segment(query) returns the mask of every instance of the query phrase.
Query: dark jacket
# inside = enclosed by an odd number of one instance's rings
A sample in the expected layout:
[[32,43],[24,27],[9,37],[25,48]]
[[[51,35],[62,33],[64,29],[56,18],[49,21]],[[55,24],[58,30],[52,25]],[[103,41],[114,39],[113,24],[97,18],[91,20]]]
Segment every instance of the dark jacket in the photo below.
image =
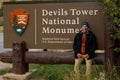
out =
[[[90,59],[94,58],[95,54],[95,50],[97,49],[97,44],[95,36],[90,30],[86,35],[87,36],[85,46],[85,51],[87,55],[88,53],[89,57],[88,59]],[[78,59],[77,54],[82,52],[81,51],[82,37],[83,33],[82,32],[78,32],[80,33],[77,33],[74,39],[73,47],[74,51],[74,56],[76,59],[77,57]]]

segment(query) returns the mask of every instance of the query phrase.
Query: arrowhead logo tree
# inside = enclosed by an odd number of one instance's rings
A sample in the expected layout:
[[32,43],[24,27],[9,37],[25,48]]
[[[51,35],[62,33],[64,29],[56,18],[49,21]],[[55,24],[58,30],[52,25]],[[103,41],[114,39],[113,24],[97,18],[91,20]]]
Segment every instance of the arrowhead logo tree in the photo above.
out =
[[10,21],[11,25],[14,29],[14,31],[15,31],[17,35],[21,36],[24,32],[27,26],[28,22],[28,13],[24,13],[26,12],[22,9],[18,9],[14,10],[14,12],[10,13]]

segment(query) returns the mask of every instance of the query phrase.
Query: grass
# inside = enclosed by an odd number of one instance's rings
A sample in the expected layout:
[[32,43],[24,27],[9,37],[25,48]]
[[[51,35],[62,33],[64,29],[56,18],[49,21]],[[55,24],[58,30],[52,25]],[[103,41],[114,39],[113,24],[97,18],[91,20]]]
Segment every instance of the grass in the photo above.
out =
[[[35,69],[35,70],[30,76],[30,80],[105,80],[105,77],[102,77],[102,79],[100,79],[101,74],[100,73],[104,74],[103,73],[103,67],[104,69],[103,65],[93,65],[92,69],[93,69],[91,76],[88,76],[88,79],[86,78],[84,74],[85,72],[85,67],[84,63],[82,66],[81,64],[81,70],[80,68],[81,72],[82,76],[81,74],[80,79],[77,79],[76,75],[74,74],[73,69],[74,65],[72,64],[53,64],[55,65],[49,64],[30,64],[30,71]],[[6,69],[1,69],[0,71],[0,75],[4,75],[4,74],[12,72],[12,69],[10,68],[4,68]],[[120,80],[120,75],[117,74],[117,72],[114,72],[115,80]],[[111,78],[110,75],[111,74],[105,74],[109,77],[107,78]],[[114,71],[117,69],[113,70]]]
[[[45,79],[44,80],[79,80],[76,78],[76,76],[74,74],[73,69],[74,65],[72,64],[57,64],[51,65],[53,64],[49,65],[51,64],[30,64],[30,69],[36,69],[36,71],[32,73],[30,77],[31,77],[31,80],[40,80],[41,77]],[[103,72],[103,65],[93,65],[93,72],[91,73],[93,73],[89,78],[89,80],[98,80],[99,77],[99,73],[102,72]],[[80,78],[82,79],[78,79],[81,80],[86,80],[86,77],[84,76],[85,70],[85,65],[82,65],[80,71],[81,69],[81,74],[83,74]]]
[[4,75],[4,74],[12,72],[12,69],[10,68],[4,68],[6,69],[1,69],[0,71],[0,75]]
[[[92,67],[92,71],[93,70],[91,75],[87,77],[84,75],[85,71],[86,67],[85,69],[85,64],[82,64],[80,70],[81,70],[81,74],[82,74],[80,77],[80,79],[77,78],[73,71],[73,69],[74,65],[72,64],[30,64],[29,69],[30,67],[30,72],[31,70],[35,70],[30,76],[30,80],[101,80],[105,80],[105,77],[103,73],[105,72],[103,72],[104,68],[103,65],[95,65],[95,63]],[[6,69],[1,69],[0,71],[0,75],[4,75],[4,74],[12,72],[12,69],[10,68],[4,68]],[[115,80],[120,80],[120,75],[116,75],[118,74],[116,72],[113,73],[116,73],[116,74],[114,74],[115,78]],[[111,78],[109,73],[108,75],[106,74],[108,77],[109,79],[109,77]],[[104,76],[101,78],[103,79],[100,79],[100,76]],[[115,71],[114,69],[113,71]],[[102,75],[101,74],[102,72]]]
[[40,78],[40,76],[45,78],[47,80],[63,80],[63,76],[66,74],[69,74],[69,71],[70,73],[73,67],[73,65],[64,65],[66,64],[55,65],[45,64],[47,65],[43,64],[44,65],[40,64],[31,64],[30,67],[30,69],[36,69],[36,71],[31,74],[31,76],[32,80],[36,80]]
[[0,32],[3,32],[3,22],[0,18]]
[[0,32],[3,32],[3,28],[4,27],[0,26]]
[[4,21],[0,20],[0,26],[3,26],[3,22]]

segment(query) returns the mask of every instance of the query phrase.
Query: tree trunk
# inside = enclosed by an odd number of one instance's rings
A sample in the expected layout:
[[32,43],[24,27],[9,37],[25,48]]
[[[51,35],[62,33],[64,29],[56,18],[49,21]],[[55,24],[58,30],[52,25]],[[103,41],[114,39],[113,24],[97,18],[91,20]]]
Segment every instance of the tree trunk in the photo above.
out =
[[[105,41],[105,58],[104,56],[105,60],[104,58],[105,61],[104,61],[106,76],[106,80],[116,80],[114,79],[113,78],[113,72],[114,58],[114,41],[111,37],[111,35],[108,25],[107,21],[106,23],[105,30],[105,39],[104,37]],[[105,20],[108,21],[108,20],[109,19]]]

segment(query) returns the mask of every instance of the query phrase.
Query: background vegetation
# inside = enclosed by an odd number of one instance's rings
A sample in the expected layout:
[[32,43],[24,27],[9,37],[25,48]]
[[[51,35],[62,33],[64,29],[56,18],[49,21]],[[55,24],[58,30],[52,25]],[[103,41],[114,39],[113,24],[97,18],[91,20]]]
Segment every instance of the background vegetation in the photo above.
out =
[[[80,71],[81,69],[81,74],[80,79],[77,78],[73,71],[73,69],[74,65],[72,64],[30,64],[29,67],[30,67],[30,71],[33,71],[34,70],[30,76],[30,80],[86,80],[86,76],[84,75],[85,73],[85,68],[86,70],[85,65],[86,64],[81,65]],[[105,80],[103,68],[104,68],[103,65],[96,65],[94,64],[92,68],[93,70],[92,74],[89,78],[89,80],[100,80],[98,79],[102,80]],[[12,71],[12,69],[10,68],[4,68],[6,69],[1,69],[0,71],[0,75],[3,75],[7,73],[11,73]]]
[[105,14],[108,18],[108,26],[111,33],[111,38],[113,38],[115,43],[114,44],[114,49],[118,54],[120,51],[120,0],[102,0],[104,1],[100,1],[102,2],[104,7],[105,7],[105,12],[106,10]]
[[[80,67],[81,73],[82,74],[80,78],[81,79],[77,79],[75,73],[74,75],[73,69],[74,65],[72,64],[53,64],[55,65],[49,64],[31,64],[30,67],[31,70],[35,69],[35,72],[32,73],[30,77],[31,79],[32,80],[40,80],[38,79],[42,78],[46,80],[86,80],[86,76],[84,75],[85,73],[85,68],[86,70],[85,65],[86,64],[81,65],[81,69]],[[103,65],[96,65],[94,64],[92,68],[93,70],[92,74],[89,78],[89,80],[97,80],[101,78],[103,78],[100,80],[104,80],[104,74],[103,67],[104,69]],[[101,74],[102,72],[102,76],[100,76]]]
[[12,69],[10,68],[4,68],[6,69],[1,69],[0,71],[0,75],[3,75],[12,71]]

